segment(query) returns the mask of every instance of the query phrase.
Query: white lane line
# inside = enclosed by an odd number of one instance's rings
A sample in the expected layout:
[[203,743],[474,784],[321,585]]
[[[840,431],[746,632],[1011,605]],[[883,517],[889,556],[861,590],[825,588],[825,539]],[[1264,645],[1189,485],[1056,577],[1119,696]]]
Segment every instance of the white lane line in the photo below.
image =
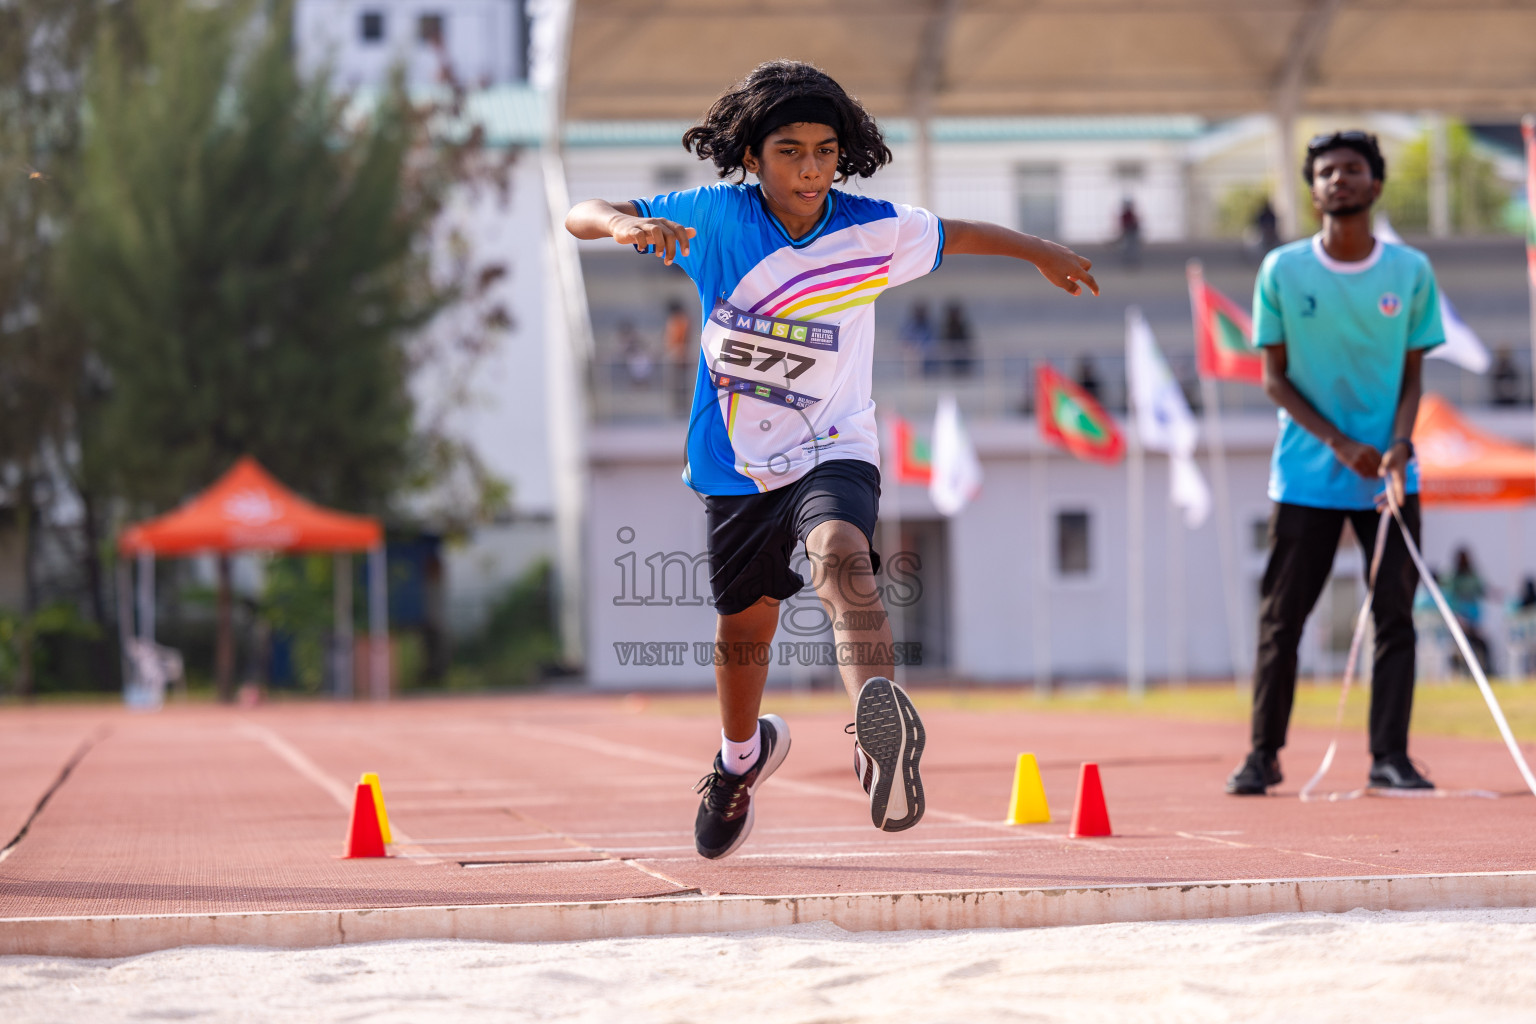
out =
[[[845,853],[811,853],[790,855],[771,853],[732,854],[731,862],[747,860],[777,860],[795,863],[806,861],[825,861],[849,859],[870,859],[908,856],[908,851],[850,851]],[[954,857],[982,857],[993,856],[995,851],[963,849],[947,849],[928,852],[935,856]],[[662,863],[679,862],[689,862],[697,864],[697,858],[653,858]],[[926,869],[917,865],[911,869],[914,874],[924,874]]]
[[[249,723],[240,723],[236,728],[246,736],[264,745],[282,760],[329,795],[348,813],[353,809],[356,791],[326,772],[295,747],[269,728]],[[396,854],[405,859],[418,859],[423,863],[441,862],[437,856],[419,847],[409,835],[391,819],[390,830]],[[416,850],[416,854],[406,854],[405,850]]]
[[[691,772],[699,769],[697,762],[655,752],[645,748],[604,740],[584,734],[546,726],[533,726],[521,723],[509,723],[510,730],[533,738],[573,746],[609,756],[617,756]],[[773,785],[775,790],[785,790],[868,806],[869,798],[861,792],[852,792],[786,778],[775,774]],[[1011,829],[1005,823],[975,818],[967,815],[929,809],[926,816],[988,829]]]
[[[528,856],[589,851],[621,858],[651,853],[689,851],[694,849],[693,845],[675,844],[659,846],[619,846],[580,848],[571,847],[536,849],[499,850],[491,849],[445,852],[439,852],[433,855],[446,859],[499,856]],[[870,849],[870,841],[824,842],[789,843],[755,842],[754,847],[759,850],[784,850],[843,848]],[[968,837],[967,841],[984,844],[1040,843],[1068,839],[1063,835],[1031,834],[1033,835]],[[934,844],[953,843],[955,836],[927,838],[916,838],[880,844],[884,846],[895,846],[913,853],[928,854],[934,852],[921,848]]]
[[[620,840],[666,838],[689,839],[692,833],[682,829],[608,832],[572,832],[561,833],[572,839],[591,840]],[[753,833],[758,836],[772,836],[794,834],[807,834],[822,835],[841,832],[869,834],[871,825],[831,825],[821,826],[759,826]],[[547,837],[544,833],[529,835],[508,835],[415,839],[417,845],[439,845],[535,841]],[[969,829],[976,827],[966,822],[936,822],[923,825],[923,831]],[[1027,834],[1018,826],[1009,826],[1010,830],[1019,829],[1019,835]]]
[[1189,839],[1205,841],[1235,848],[1268,850],[1287,854],[1360,865],[1390,872],[1398,869],[1389,866],[1357,859],[1257,844],[1237,842],[1215,836],[1175,830],[1172,834]]

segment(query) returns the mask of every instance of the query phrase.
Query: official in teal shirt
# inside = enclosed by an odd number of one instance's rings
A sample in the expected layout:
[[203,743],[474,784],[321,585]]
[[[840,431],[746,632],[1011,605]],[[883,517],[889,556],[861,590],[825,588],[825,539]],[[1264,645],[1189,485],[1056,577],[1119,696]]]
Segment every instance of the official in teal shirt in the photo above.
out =
[[[1295,692],[1298,647],[1306,620],[1331,574],[1344,523],[1348,520],[1370,565],[1381,520],[1378,511],[1390,491],[1410,537],[1419,535],[1418,481],[1411,436],[1422,388],[1424,352],[1444,341],[1437,288],[1428,259],[1418,251],[1372,237],[1371,208],[1381,192],[1387,170],[1375,137],[1356,130],[1319,136],[1309,144],[1302,172],[1323,228],[1316,236],[1274,249],[1261,266],[1254,297],[1254,339],[1264,358],[1263,389],[1279,408],[1280,433],[1272,457],[1268,493],[1274,504],[1269,530],[1269,554],[1262,583],[1251,726],[1251,751],[1226,782],[1232,795],[1259,795],[1283,781],[1278,756],[1285,743]],[[1415,676],[1415,635],[1411,609],[1418,578],[1396,518],[1390,522],[1375,580],[1371,609],[1375,631],[1369,728],[1372,759],[1366,786],[1387,789],[1434,788],[1407,754]]]
[[[1308,402],[1344,435],[1386,453],[1392,442],[1407,353],[1427,350],[1445,341],[1437,285],[1428,258],[1416,249],[1375,240],[1369,256],[1349,263],[1329,256],[1319,235],[1283,246],[1269,253],[1260,269],[1254,300],[1254,340],[1258,347],[1285,345],[1287,379]],[[1333,509],[1372,509],[1383,488],[1382,477],[1366,477],[1340,460],[1326,442],[1300,425],[1283,406],[1279,410],[1280,434],[1273,452],[1268,493],[1271,501]],[[1417,465],[1411,459],[1406,466],[1406,494],[1418,493]]]

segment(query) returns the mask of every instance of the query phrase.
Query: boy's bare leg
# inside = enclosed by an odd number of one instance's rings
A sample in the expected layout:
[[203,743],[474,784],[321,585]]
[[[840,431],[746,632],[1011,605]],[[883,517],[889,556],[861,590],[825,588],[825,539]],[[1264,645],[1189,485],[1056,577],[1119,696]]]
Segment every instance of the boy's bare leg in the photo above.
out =
[[844,649],[853,657],[838,657],[840,675],[851,701],[855,702],[865,682],[876,675],[890,679],[894,674],[892,635],[887,614],[875,582],[869,551],[869,541],[858,527],[846,521],[830,520],[817,525],[806,539],[806,548],[812,564],[817,592],[834,622],[834,642],[853,645]]
[[768,672],[768,660],[754,657],[761,645],[771,645],[777,626],[779,600],[764,597],[740,613],[719,616],[717,620],[715,677],[723,731],[730,740],[740,742],[750,741],[757,731],[762,697]]
[[891,631],[883,602],[874,583],[868,540],[859,528],[846,521],[832,520],[818,525],[807,538],[818,595],[834,618],[834,637],[839,645],[839,671],[855,710],[855,770],[870,799],[870,814],[874,827],[893,832],[913,827],[923,818],[925,804],[918,764],[925,741],[925,732],[908,696],[890,679],[894,672]]

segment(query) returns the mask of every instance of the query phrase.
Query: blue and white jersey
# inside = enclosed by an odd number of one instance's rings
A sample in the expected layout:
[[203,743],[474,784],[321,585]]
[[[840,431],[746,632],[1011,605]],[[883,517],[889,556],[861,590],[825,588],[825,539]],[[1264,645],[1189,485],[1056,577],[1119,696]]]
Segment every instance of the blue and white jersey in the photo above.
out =
[[871,392],[875,300],[884,290],[936,270],[942,258],[943,230],[939,218],[929,211],[831,190],[821,219],[807,235],[794,240],[766,207],[757,184],[721,184],[632,201],[642,216],[664,218],[697,230],[688,256],[675,260],[696,284],[702,305],[701,357],[688,432],[684,481],[702,494],[737,495],[764,492],[790,484],[827,459],[857,459],[879,466],[878,436]]

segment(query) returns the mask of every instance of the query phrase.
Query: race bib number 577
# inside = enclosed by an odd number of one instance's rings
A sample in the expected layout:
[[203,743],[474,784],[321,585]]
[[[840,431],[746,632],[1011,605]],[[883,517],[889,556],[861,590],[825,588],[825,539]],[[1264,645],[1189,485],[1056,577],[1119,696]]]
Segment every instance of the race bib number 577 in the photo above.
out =
[[805,409],[826,397],[833,382],[838,345],[838,326],[760,316],[738,309],[721,298],[716,304],[703,331],[703,351],[716,389],[739,392],[782,407]]

